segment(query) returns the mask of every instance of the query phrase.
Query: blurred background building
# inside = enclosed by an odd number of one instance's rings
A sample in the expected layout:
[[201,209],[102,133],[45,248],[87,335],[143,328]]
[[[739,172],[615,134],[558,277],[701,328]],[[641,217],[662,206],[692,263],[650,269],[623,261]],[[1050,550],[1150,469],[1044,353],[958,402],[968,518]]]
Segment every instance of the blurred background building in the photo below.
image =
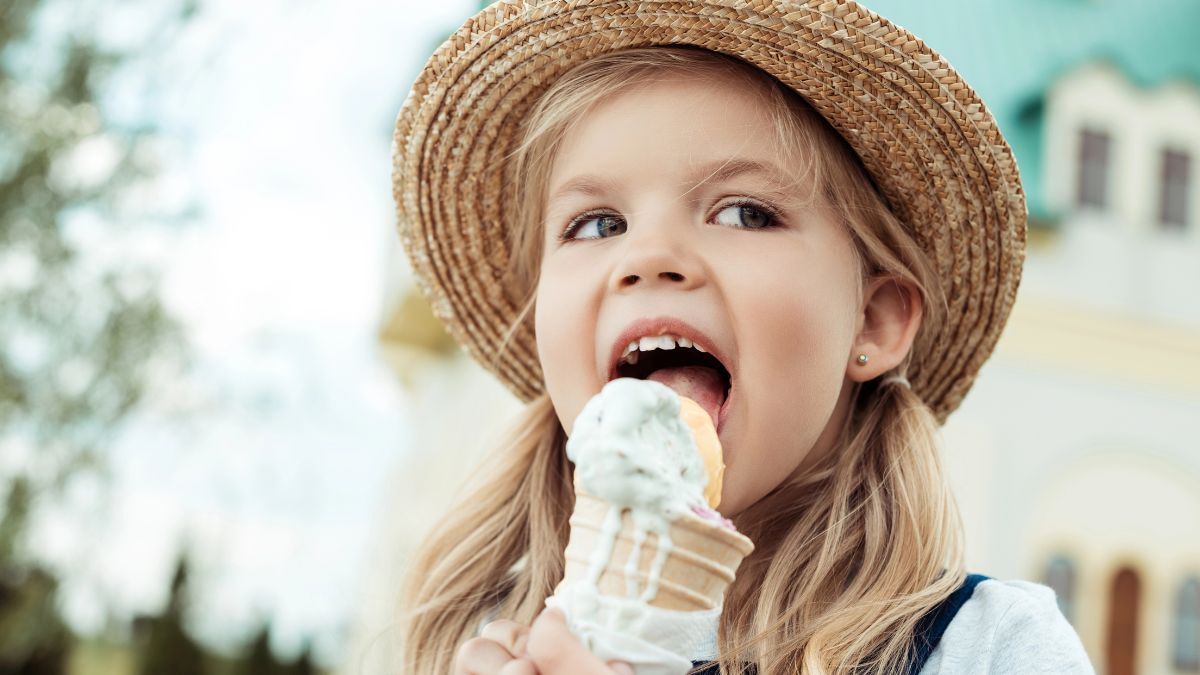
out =
[[[964,404],[943,429],[947,461],[967,527],[969,568],[993,577],[1030,579],[1050,585],[1102,675],[1200,673],[1200,336],[1200,52],[1195,37],[1200,5],[1184,0],[1158,0],[1138,4],[1075,0],[993,0],[971,3],[877,0],[864,3],[919,35],[958,68],[990,107],[1017,153],[1031,213],[1028,260],[1017,304],[999,346]],[[387,510],[393,547],[372,578],[372,597],[396,598],[397,569],[472,464],[520,405],[458,350],[440,330],[409,280],[399,272],[392,277],[380,337],[382,352],[419,402],[418,442],[394,474],[396,504]],[[382,663],[389,659],[388,607],[379,607],[359,624],[374,638],[371,652]]]

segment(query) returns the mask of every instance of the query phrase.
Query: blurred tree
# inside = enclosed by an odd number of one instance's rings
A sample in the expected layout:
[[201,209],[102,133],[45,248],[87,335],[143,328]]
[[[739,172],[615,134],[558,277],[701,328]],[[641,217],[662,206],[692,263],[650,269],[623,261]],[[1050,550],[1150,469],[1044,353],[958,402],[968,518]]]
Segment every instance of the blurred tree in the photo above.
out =
[[303,649],[295,661],[288,665],[285,671],[288,675],[316,675],[317,669],[312,658],[312,645],[311,641],[306,641]]
[[[58,615],[56,604],[57,581],[53,575],[37,565],[16,566],[11,565],[0,569],[0,608],[6,608],[0,615],[0,673],[28,675],[60,675],[64,672],[71,636]],[[24,515],[28,508],[29,490],[26,481],[16,480],[12,485],[4,502],[4,511],[0,516],[0,544],[7,540],[6,535]]]
[[97,3],[57,0],[4,0],[0,8],[0,494],[7,497],[0,525],[0,672],[57,672],[19,668],[36,654],[61,663],[62,645],[70,643],[53,598],[58,582],[29,547],[28,532],[40,509],[56,503],[73,479],[84,474],[101,475],[103,446],[141,400],[152,377],[162,378],[167,365],[181,363],[186,350],[179,329],[158,299],[153,270],[108,251],[102,256],[95,243],[112,244],[138,219],[131,215],[131,195],[154,171],[153,128],[111,113],[110,81],[149,50],[160,48],[196,10],[194,2],[148,4],[164,25],[150,29],[157,42],[135,47],[114,47],[102,37],[106,8]]
[[205,671],[205,653],[196,641],[187,633],[186,624],[189,602],[188,586],[189,566],[186,553],[180,553],[172,579],[170,593],[166,606],[161,614],[150,621],[148,638],[143,649],[139,671],[140,675],[202,675]]
[[254,636],[247,648],[244,658],[237,669],[238,675],[284,675],[289,672],[283,663],[278,660],[271,646],[271,641],[270,637],[271,629],[269,621],[263,623]]

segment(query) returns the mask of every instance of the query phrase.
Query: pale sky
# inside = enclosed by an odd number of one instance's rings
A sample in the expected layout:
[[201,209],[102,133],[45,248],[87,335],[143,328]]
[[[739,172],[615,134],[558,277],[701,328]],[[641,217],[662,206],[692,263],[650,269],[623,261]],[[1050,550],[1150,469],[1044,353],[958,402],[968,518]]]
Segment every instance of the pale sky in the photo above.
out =
[[[473,1],[362,0],[351,4],[327,0],[235,2],[205,2],[206,8],[166,57],[168,75],[157,101],[168,157],[152,198],[168,204],[190,195],[203,207],[199,222],[174,234],[153,233],[124,244],[117,252],[154,260],[164,271],[162,292],[169,306],[186,324],[198,364],[194,379],[164,385],[159,396],[199,401],[206,408],[179,421],[153,411],[136,422],[112,454],[114,485],[106,507],[82,485],[72,508],[49,519],[34,544],[68,571],[65,602],[72,622],[85,631],[100,625],[107,604],[123,619],[132,611],[154,612],[161,606],[178,541],[189,536],[196,555],[197,630],[211,641],[241,640],[260,616],[273,616],[278,648],[291,653],[305,636],[315,636],[321,656],[338,662],[358,592],[363,559],[382,505],[383,480],[405,447],[404,393],[374,352],[386,269],[397,244],[392,227],[389,148],[391,124],[416,71],[438,41],[476,9]],[[204,404],[215,392],[224,398],[221,405]],[[160,399],[151,409],[171,409],[171,402]]]

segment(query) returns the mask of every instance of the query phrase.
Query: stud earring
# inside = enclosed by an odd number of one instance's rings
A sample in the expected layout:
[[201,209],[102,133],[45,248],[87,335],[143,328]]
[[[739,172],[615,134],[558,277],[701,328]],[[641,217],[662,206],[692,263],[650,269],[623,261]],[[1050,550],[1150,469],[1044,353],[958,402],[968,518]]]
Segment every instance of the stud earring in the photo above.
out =
[[868,355],[864,354],[859,354],[857,358],[857,363],[860,365],[865,365],[868,363],[869,359]]

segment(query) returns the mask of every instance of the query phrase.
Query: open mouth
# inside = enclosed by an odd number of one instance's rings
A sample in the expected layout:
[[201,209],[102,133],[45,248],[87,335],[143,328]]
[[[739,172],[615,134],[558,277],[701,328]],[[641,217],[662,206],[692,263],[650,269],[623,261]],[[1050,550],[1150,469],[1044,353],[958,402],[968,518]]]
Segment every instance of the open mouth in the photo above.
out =
[[710,353],[682,344],[669,349],[634,350],[620,359],[615,370],[615,377],[627,377],[657,381],[670,387],[679,394],[694,400],[709,413],[717,430],[721,430],[733,387],[731,374],[721,361]]

